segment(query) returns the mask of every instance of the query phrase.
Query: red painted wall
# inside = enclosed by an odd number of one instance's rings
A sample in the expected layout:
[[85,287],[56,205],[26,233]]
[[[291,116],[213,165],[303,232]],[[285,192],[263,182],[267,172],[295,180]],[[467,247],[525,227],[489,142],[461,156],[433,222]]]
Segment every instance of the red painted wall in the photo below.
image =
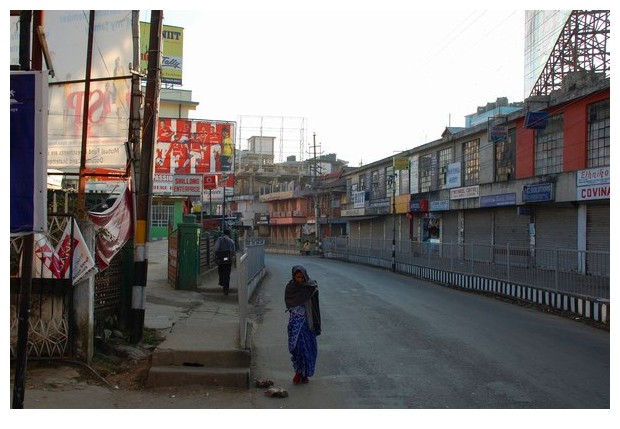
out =
[[[563,143],[564,147],[563,158],[564,165],[563,172],[574,171],[587,168],[587,142],[588,120],[588,106],[593,103],[610,98],[610,90],[608,89],[578,100],[569,102],[549,110],[550,115],[564,114],[564,130]],[[519,118],[516,122],[517,131],[516,136],[516,163],[515,174],[517,179],[533,177],[535,169],[535,130],[523,128],[524,118]]]
[[534,140],[535,134],[534,130],[524,128],[524,118],[519,118],[516,123],[516,158],[515,175],[517,179],[532,177],[534,174]]

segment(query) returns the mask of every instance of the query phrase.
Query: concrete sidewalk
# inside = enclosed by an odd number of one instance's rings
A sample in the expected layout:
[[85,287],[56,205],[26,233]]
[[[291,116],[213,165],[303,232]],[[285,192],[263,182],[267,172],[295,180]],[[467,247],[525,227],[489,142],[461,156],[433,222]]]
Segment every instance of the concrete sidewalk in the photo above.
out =
[[[250,365],[250,352],[240,348],[238,291],[233,282],[235,268],[231,277],[230,295],[224,296],[222,288],[218,286],[217,269],[212,270],[202,277],[202,281],[196,291],[176,290],[167,281],[167,239],[147,243],[148,269],[144,328],[155,329],[164,340],[156,347],[151,356],[151,366],[145,391],[123,391],[111,389],[103,385],[93,385],[84,381],[76,366],[67,364],[48,368],[37,368],[27,371],[24,408],[127,408],[204,407],[205,388],[213,408],[238,407],[245,408],[250,403],[238,402],[242,398],[247,401]],[[183,387],[188,388],[201,388],[200,393],[182,404],[171,394],[169,388],[179,393]],[[11,382],[9,403],[13,394],[13,387]],[[183,397],[188,399],[188,394],[184,392]]]
[[231,278],[231,286],[229,295],[224,295],[222,288],[218,284],[217,269],[213,269],[201,278],[201,283],[196,291],[176,290],[167,282],[167,240],[149,242],[148,253],[149,268],[147,280],[147,300],[145,312],[145,328],[155,328],[165,339],[154,351],[146,387],[157,387],[193,384],[212,385],[228,387],[249,387],[250,352],[240,348],[238,291],[234,284],[234,269]]
[[[237,289],[233,283],[233,274],[231,278],[230,295],[224,297],[222,288],[218,284],[218,277],[216,267],[204,275],[196,291],[174,289],[168,282],[168,240],[163,240],[149,242],[147,248],[148,268],[146,292],[146,303],[144,327],[158,330],[167,339],[183,342],[175,326],[183,323],[188,324],[187,319],[194,314],[195,309],[198,314],[203,313],[205,320],[197,323],[205,328],[205,335],[210,336],[217,324],[224,322],[227,327],[229,323],[237,323],[238,330],[238,298]],[[224,340],[227,335],[218,335],[213,338],[203,338],[209,343]],[[202,341],[201,337],[188,339],[187,345],[194,341]],[[225,340],[229,342],[238,341],[238,332],[237,337]]]

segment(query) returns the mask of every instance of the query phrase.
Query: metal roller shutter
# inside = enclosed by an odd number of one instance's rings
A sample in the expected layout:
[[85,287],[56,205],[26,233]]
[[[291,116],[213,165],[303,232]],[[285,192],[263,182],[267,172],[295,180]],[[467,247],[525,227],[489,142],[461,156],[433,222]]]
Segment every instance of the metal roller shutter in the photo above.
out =
[[442,243],[458,243],[458,212],[454,211],[450,212],[447,211],[442,213]]
[[586,246],[587,250],[598,251],[610,251],[610,208],[609,203],[603,205],[597,205],[591,204],[587,206]]
[[586,243],[587,254],[586,265],[588,274],[596,275],[609,276],[610,272],[610,255],[601,252],[610,252],[610,207],[608,202],[603,204],[591,204],[587,206]]
[[494,244],[502,246],[508,244],[515,247],[529,247],[530,242],[529,237],[529,226],[530,216],[518,215],[516,207],[503,207],[495,209],[494,214]]
[[466,258],[472,258],[479,261],[491,261],[492,257],[492,212],[487,209],[483,210],[466,210],[464,213],[464,248]]
[[577,254],[578,228],[578,209],[572,207],[544,206],[540,205],[535,207],[535,217],[536,251],[535,256],[537,266],[552,269],[558,268],[563,271],[577,271],[579,268],[579,259]]
[[[386,233],[387,229],[386,228],[387,216],[381,216],[383,217],[378,217],[372,220],[372,229],[370,237],[374,243],[378,243],[383,241],[387,239]],[[389,225],[390,225],[389,229],[390,233],[389,238],[391,243],[391,217],[389,217]]]
[[572,250],[577,250],[577,237],[578,213],[576,208],[570,207],[544,206],[536,206],[535,213],[536,248],[558,248]]
[[492,213],[488,210],[466,210],[464,213],[464,240],[466,244],[473,242],[483,244],[492,244]]
[[359,222],[359,237],[362,241],[364,244],[364,246],[370,246],[370,241],[372,237],[371,233],[372,231],[372,226],[373,220],[368,220]]

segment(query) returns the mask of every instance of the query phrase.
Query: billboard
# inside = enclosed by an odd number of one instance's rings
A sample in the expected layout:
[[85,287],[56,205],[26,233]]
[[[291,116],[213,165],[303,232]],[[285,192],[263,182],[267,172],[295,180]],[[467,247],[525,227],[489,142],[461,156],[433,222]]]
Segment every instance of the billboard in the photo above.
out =
[[[163,25],[162,34],[161,82],[167,84],[182,85],[183,47],[184,28],[179,27]],[[148,70],[148,58],[150,35],[150,23],[146,22],[140,22],[140,66],[141,70]]]
[[153,193],[163,195],[196,195],[195,191],[190,192],[186,191],[180,192],[180,188],[174,186],[178,178],[185,178],[190,176],[201,177],[202,181],[203,196],[207,196],[214,201],[224,199],[224,188],[232,188],[234,184],[234,172],[236,123],[232,121],[221,121],[169,118],[159,118],[158,123],[156,145],[154,155],[154,170]]
[[234,143],[236,127],[234,122],[212,121],[189,119],[159,118],[158,124],[156,145],[154,157],[154,174],[192,174],[225,173],[234,171],[234,158],[235,150]]
[[[130,107],[131,69],[135,49],[132,34],[132,22],[138,17],[130,10],[99,10],[94,12],[93,29],[93,52],[90,73],[90,91],[86,94],[87,46],[90,23],[90,10],[45,10],[44,14],[44,30],[55,74],[49,77],[49,116],[48,167],[65,172],[77,172],[80,166],[82,149],[82,135],[86,121],[86,145],[85,168],[107,168],[124,170],[126,165],[125,143],[128,139]],[[88,99],[88,110],[84,116],[84,105]]]

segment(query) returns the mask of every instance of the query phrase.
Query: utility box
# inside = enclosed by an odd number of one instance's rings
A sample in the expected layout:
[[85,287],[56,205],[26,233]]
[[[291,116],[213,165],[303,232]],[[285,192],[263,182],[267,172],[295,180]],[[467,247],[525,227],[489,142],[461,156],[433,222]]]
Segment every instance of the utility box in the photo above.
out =
[[200,241],[200,236],[202,229],[201,225],[197,223],[195,215],[184,215],[182,223],[178,224],[177,271],[175,289],[184,290],[197,290],[200,279],[200,253],[199,249]]

